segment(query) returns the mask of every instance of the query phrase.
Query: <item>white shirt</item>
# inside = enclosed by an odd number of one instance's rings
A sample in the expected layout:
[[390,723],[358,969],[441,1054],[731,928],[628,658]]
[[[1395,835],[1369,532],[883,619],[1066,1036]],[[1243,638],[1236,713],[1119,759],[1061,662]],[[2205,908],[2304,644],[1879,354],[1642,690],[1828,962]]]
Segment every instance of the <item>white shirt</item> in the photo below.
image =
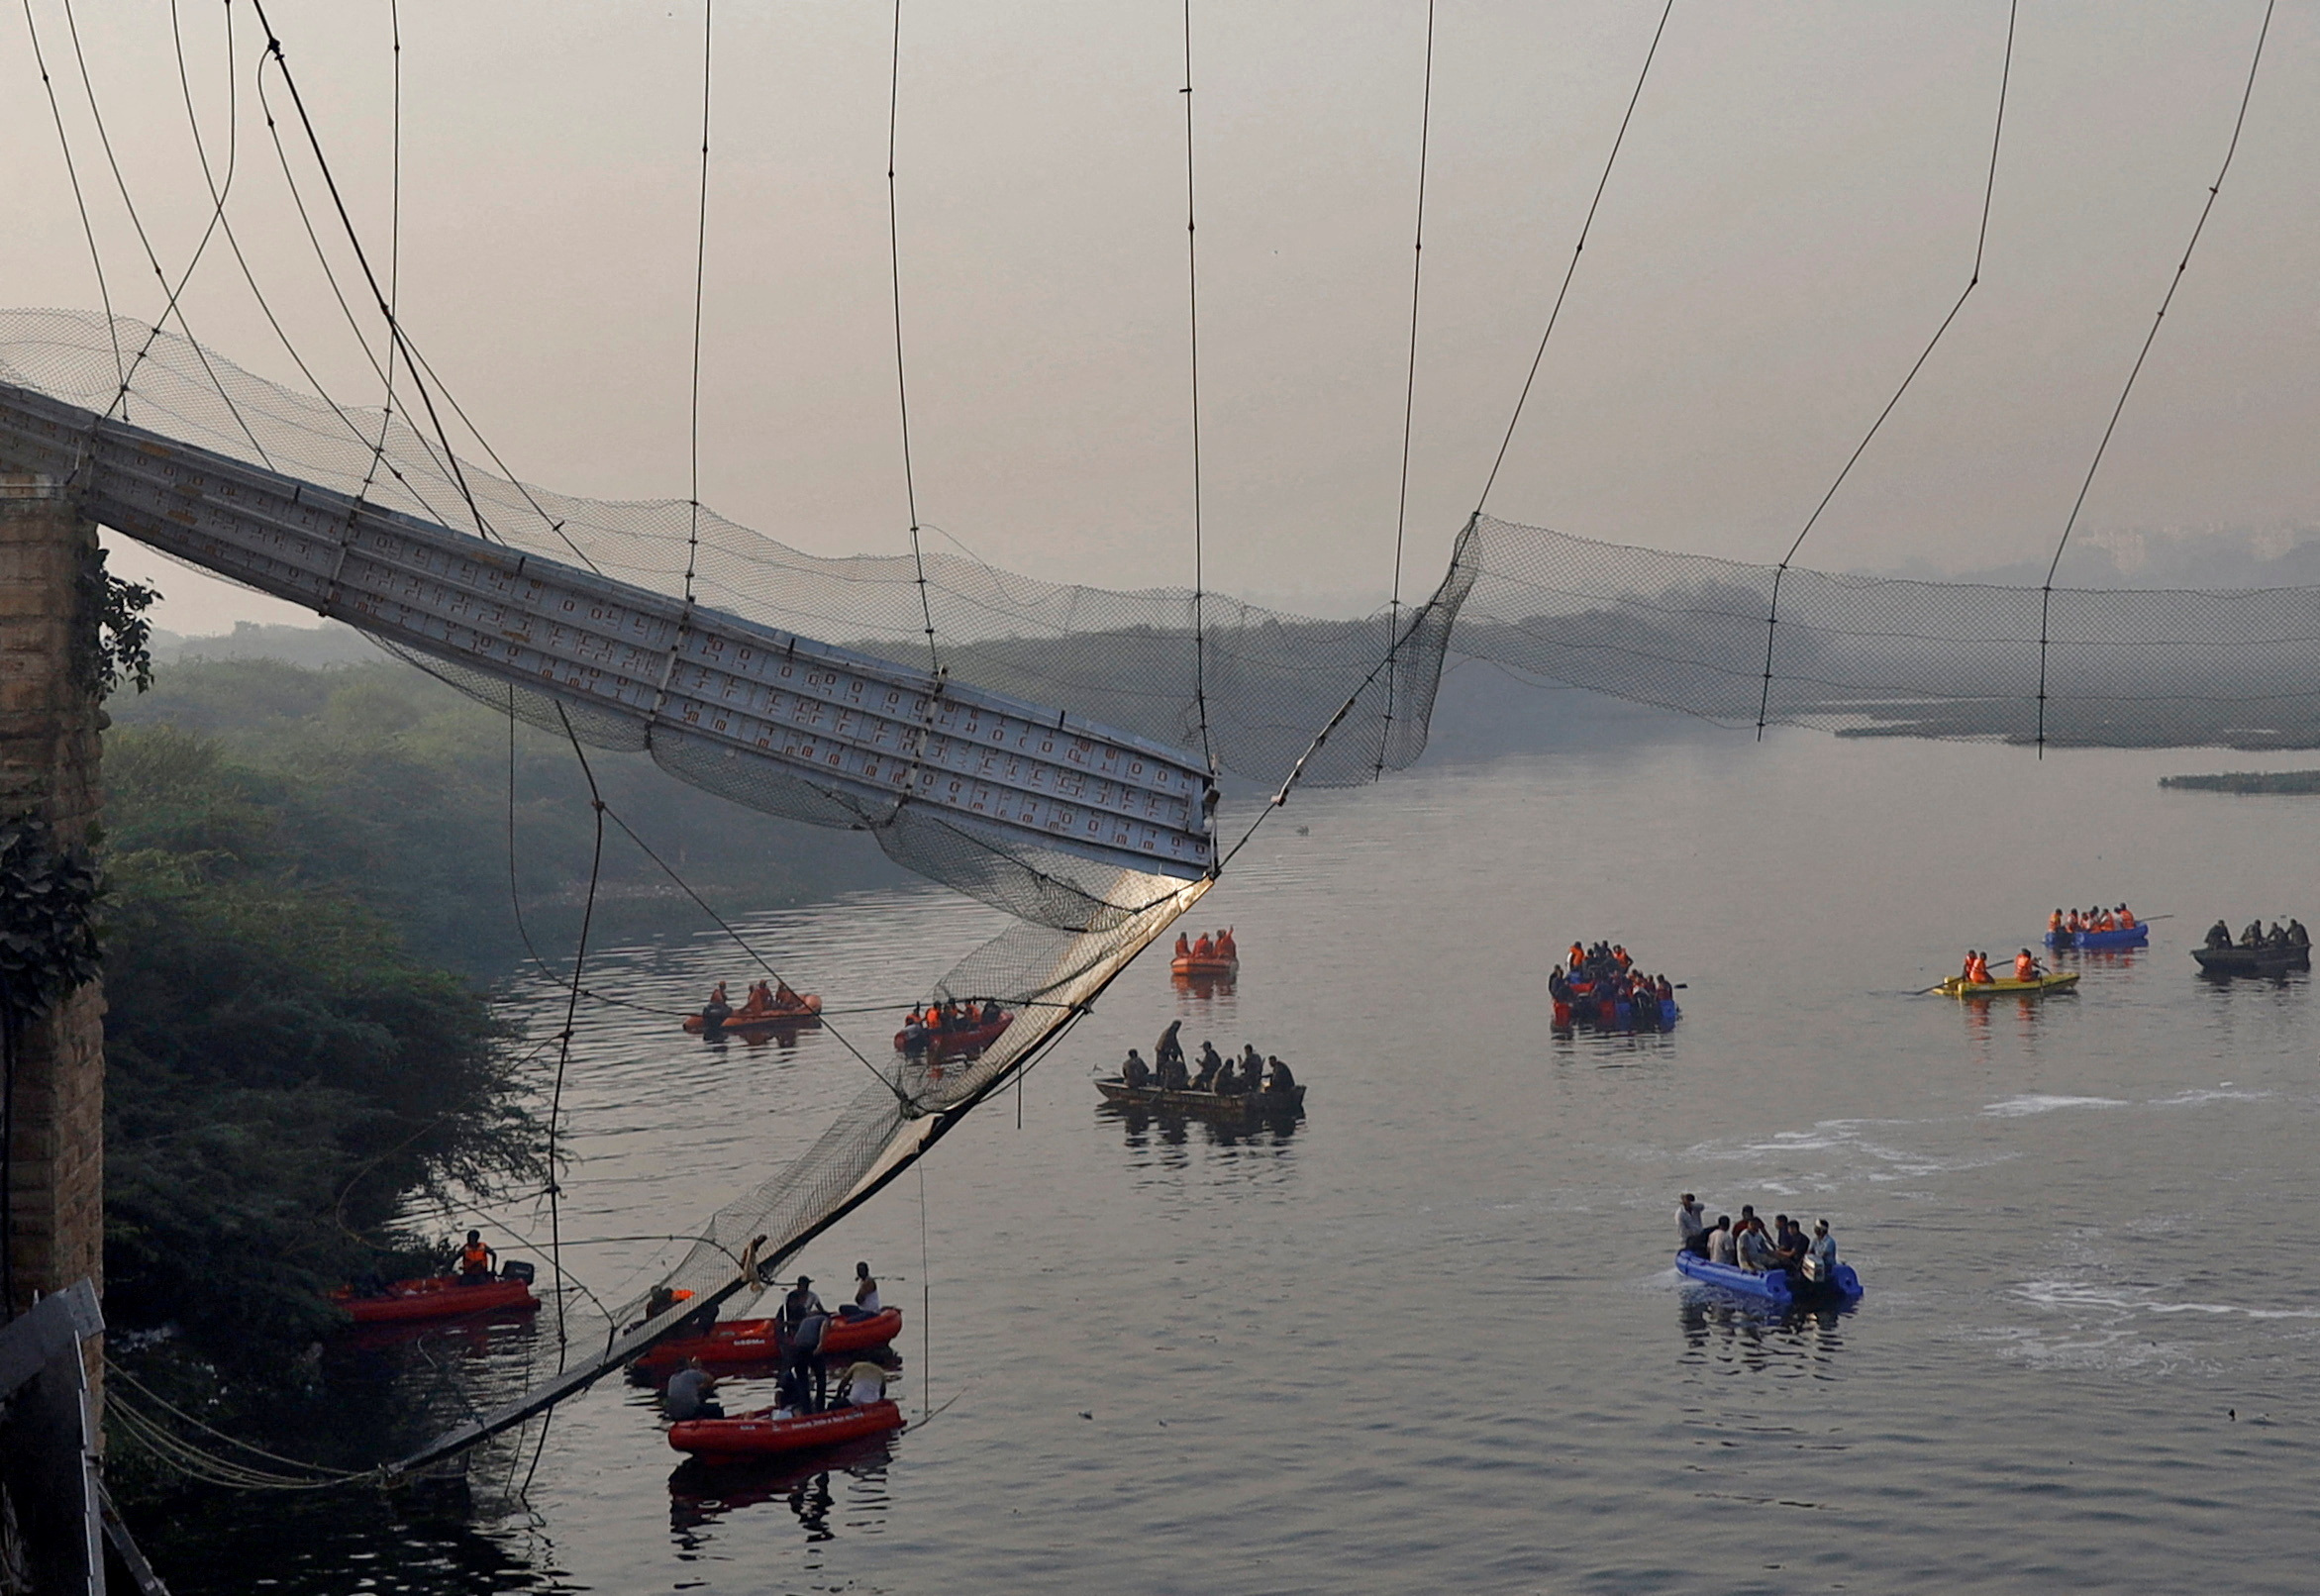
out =
[[1838,1261],[1837,1249],[1833,1235],[1824,1233],[1815,1236],[1807,1249],[1808,1253],[1818,1261],[1824,1276],[1835,1267]]
[[876,1314],[882,1311],[879,1293],[874,1282],[865,1282],[864,1287],[857,1291],[856,1306],[869,1314]]
[[1687,1246],[1705,1233],[1706,1223],[1700,1210],[1696,1207],[1678,1207],[1679,1239]]
[[1726,1264],[1735,1263],[1735,1245],[1732,1231],[1728,1228],[1721,1228],[1712,1233],[1710,1238],[1711,1261]]

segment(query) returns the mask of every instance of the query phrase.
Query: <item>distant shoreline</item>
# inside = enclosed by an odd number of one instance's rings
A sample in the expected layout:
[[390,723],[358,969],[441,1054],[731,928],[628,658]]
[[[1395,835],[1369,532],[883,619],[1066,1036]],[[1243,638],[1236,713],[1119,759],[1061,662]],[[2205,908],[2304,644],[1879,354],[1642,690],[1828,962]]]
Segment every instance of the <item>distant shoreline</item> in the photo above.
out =
[[2247,795],[2264,794],[2306,795],[2320,794],[2320,769],[2272,772],[2231,772],[2208,775],[2178,775],[2162,777],[2161,787]]

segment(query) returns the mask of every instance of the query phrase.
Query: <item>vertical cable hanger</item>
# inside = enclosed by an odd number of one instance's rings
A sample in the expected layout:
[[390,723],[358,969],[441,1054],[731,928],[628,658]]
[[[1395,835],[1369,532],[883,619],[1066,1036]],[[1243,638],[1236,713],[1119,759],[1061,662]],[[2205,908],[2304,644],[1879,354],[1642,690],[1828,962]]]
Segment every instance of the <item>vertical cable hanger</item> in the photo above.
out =
[[[387,271],[388,314],[390,321],[398,315],[400,236],[402,77],[398,0],[389,0],[392,64],[392,102],[390,183],[390,232]],[[387,343],[383,402],[377,442],[355,503],[359,505],[371,489],[382,462],[392,421],[399,347],[392,338]]]
[[[1435,0],[1427,2],[1417,192],[1416,197],[1404,416],[1397,496],[1396,529],[1387,637],[1389,661],[1399,648],[1399,593],[1402,576],[1413,432],[1415,377],[1419,337],[1424,220],[1430,138],[1431,79],[1435,24]],[[1385,707],[1373,779],[1381,779],[1391,745],[1397,675],[1389,663],[1385,678]]]
[[902,0],[895,0],[891,50],[888,142],[886,173],[891,293],[901,449],[909,519],[909,538],[931,668],[938,677],[942,674],[922,548],[921,528],[916,500],[911,432],[908,410],[904,337],[899,268],[898,208],[896,189],[896,174]]
[[1978,284],[1985,249],[2007,100],[2019,0],[2011,0],[2009,10],[1999,93],[1973,259],[1967,284],[1890,398],[1866,433],[1804,524],[1774,572],[1767,615],[1767,639],[1757,734],[1761,743],[1768,720],[1768,700],[1774,665],[1774,648],[1780,591],[1784,575],[1804,542],[1944,337]]
[[1583,221],[1572,253],[1503,438],[1468,524],[1478,520],[1505,459],[1572,281],[1588,236],[1667,24],[1674,0],[1666,1],[1630,99]]
[[23,7],[36,66],[50,104],[69,181],[84,232],[110,335],[117,377],[125,388],[128,380],[103,262],[54,87],[42,51],[31,0],[24,0]]
[[714,0],[703,0],[703,43],[701,84],[701,135],[696,237],[696,267],[694,280],[689,407],[689,506],[688,549],[683,597],[688,623],[693,605],[701,517],[699,456],[702,330],[704,315],[705,253],[710,171],[711,90]]
[[1192,59],[1191,0],[1184,0],[1182,26],[1184,82],[1180,92],[1183,98],[1187,219],[1187,289],[1193,550],[1194,558],[1193,626],[1195,648],[1195,705],[1204,758],[1212,772],[1216,769],[1205,692],[1205,601],[1200,426],[1199,339],[1197,297],[1196,206]]
[[2226,152],[2150,330],[2129,372],[2066,523],[2041,591],[2036,746],[2040,759],[2045,748],[2051,603],[2058,567],[2134,385],[2151,350],[2219,195],[2240,142],[2276,0],[2268,0]]

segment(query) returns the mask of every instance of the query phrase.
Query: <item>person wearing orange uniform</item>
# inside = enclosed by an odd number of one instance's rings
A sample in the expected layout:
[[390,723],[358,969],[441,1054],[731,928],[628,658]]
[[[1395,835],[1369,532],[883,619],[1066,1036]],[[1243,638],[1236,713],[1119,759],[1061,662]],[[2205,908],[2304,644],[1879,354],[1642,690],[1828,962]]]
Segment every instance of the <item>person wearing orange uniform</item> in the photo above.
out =
[[465,1243],[460,1249],[458,1257],[458,1279],[463,1284],[483,1284],[490,1280],[496,1257],[495,1250],[481,1242],[479,1231],[471,1229],[467,1233]]
[[1581,945],[1574,943],[1569,948],[1568,968],[1575,974],[1585,966],[1585,953]]
[[2074,935],[2086,929],[2078,910],[2074,908],[2069,911],[2067,922],[2067,929]]
[[1208,959],[1214,956],[1214,945],[1209,935],[1205,931],[1194,944],[1191,956],[1196,959]]
[[2037,978],[2037,961],[2029,949],[2023,948],[2018,952],[2014,967],[2014,979],[2020,982],[2029,983]]
[[1215,946],[1215,950],[1218,957],[1224,959],[1237,959],[1237,945],[1231,928],[1227,928],[1218,934]]
[[2066,928],[2064,912],[2058,907],[2050,916],[2048,931],[2050,936],[2063,934]]
[[2100,912],[2096,930],[2108,934],[2116,929],[2116,922],[2112,912],[2106,909]]
[[2136,919],[2129,908],[2123,903],[2119,906],[2118,915],[2118,929],[2131,931],[2136,928],[2137,923]]
[[1174,950],[1174,957],[1182,958],[1190,956],[1191,948],[1189,941],[1186,935],[1180,932],[1175,942]]
[[1971,957],[1968,978],[1972,984],[1993,984],[1994,980],[1989,970],[1985,953],[1975,951]]

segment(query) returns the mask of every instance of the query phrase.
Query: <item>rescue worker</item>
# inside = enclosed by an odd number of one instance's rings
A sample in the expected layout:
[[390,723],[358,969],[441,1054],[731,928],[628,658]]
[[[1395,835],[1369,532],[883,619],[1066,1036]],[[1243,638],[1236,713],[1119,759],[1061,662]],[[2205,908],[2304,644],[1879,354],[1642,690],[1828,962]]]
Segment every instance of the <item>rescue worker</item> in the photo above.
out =
[[1152,1071],[1135,1048],[1131,1048],[1122,1067],[1122,1083],[1132,1091],[1142,1091],[1148,1089],[1152,1078]]
[[1237,960],[1237,944],[1231,927],[1218,933],[1215,948],[1216,954],[1220,959]]
[[2051,913],[2048,928],[2049,936],[2059,936],[2065,934],[2066,926],[2064,911],[2058,907]]
[[1968,980],[1975,985],[1994,984],[1994,979],[1989,970],[1985,953],[1977,951],[1973,954]]
[[2138,923],[2132,912],[2126,904],[2122,903],[2118,909],[2118,929],[2129,931],[2134,930]]
[[1209,934],[1204,931],[1193,945],[1192,955],[1195,960],[1206,960],[1214,957],[1214,944]]
[[806,1412],[820,1411],[827,1393],[827,1367],[820,1355],[821,1342],[830,1316],[817,1294],[811,1290],[811,1278],[801,1273],[775,1316],[777,1346],[782,1349],[785,1376],[795,1384]]
[[474,1285],[487,1283],[491,1280],[496,1263],[496,1251],[481,1242],[479,1231],[470,1228],[458,1256],[458,1279],[461,1284]]
[[2020,982],[2028,983],[2034,981],[2039,973],[2038,962],[2029,949],[2023,948],[2018,952],[2014,966],[2014,979]]
[[1189,957],[1191,953],[1190,944],[1187,935],[1180,932],[1175,942],[1174,948],[1174,957],[1181,959]]

